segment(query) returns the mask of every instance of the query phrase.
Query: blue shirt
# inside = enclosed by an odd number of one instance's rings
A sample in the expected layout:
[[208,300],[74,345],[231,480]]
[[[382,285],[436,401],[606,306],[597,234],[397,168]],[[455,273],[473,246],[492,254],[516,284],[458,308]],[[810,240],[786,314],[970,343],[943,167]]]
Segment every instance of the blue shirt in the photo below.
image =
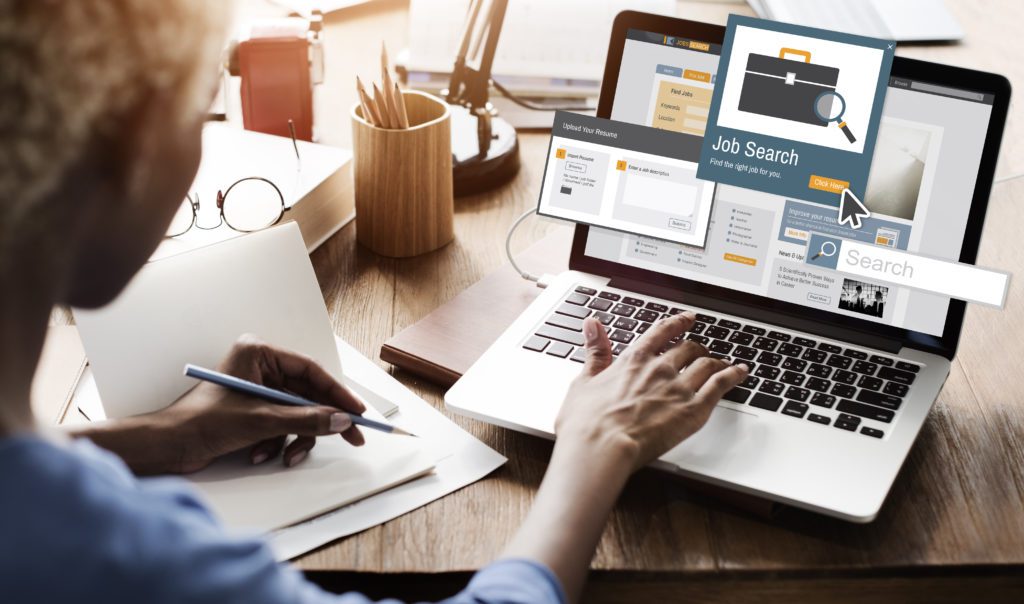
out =
[[[174,478],[136,479],[120,459],[83,439],[62,446],[32,435],[0,439],[0,598],[8,602],[71,602],[82,604],[95,602],[204,603],[304,603],[364,604],[370,601],[360,594],[335,595],[323,591],[290,565],[277,563],[267,545],[258,539],[229,536],[183,480]],[[507,558],[480,570],[461,593],[447,601],[453,603],[564,603],[561,586],[549,569],[534,561]]]

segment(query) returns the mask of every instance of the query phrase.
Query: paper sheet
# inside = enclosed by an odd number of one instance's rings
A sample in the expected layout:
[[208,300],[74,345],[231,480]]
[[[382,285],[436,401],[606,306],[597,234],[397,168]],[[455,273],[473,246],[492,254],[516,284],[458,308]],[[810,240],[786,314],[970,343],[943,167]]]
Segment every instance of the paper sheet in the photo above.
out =
[[270,537],[270,544],[279,560],[291,559],[337,539],[357,533],[407,513],[481,479],[505,463],[507,459],[474,437],[410,391],[347,343],[338,338],[337,343],[339,355],[349,377],[349,386],[371,394],[366,398],[372,406],[387,401],[398,404],[398,410],[389,417],[389,421],[418,435],[432,446],[442,443],[447,445],[451,454],[438,462],[433,473],[309,521],[273,533]]

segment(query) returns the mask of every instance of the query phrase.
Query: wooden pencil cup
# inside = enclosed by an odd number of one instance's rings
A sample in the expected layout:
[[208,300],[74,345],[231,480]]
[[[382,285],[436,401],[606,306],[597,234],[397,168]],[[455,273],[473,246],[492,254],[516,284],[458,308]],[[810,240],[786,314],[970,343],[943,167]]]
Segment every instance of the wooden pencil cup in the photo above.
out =
[[402,92],[405,101],[410,127],[405,130],[377,128],[364,119],[358,102],[352,109],[354,160],[354,184],[357,238],[360,244],[381,255],[391,257],[409,257],[436,250],[454,239],[452,162],[450,132],[450,114],[448,105],[438,98],[418,91],[407,90]]

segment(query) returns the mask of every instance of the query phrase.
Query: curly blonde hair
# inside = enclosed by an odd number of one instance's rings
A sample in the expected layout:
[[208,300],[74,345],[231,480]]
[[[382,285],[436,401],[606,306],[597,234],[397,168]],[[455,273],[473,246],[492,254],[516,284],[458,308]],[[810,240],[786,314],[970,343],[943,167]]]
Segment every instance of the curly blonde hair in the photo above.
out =
[[184,120],[207,107],[217,74],[216,65],[232,4],[229,0],[0,0],[0,243],[38,209],[40,201],[59,186],[67,170],[79,160],[99,134],[116,134],[117,121],[150,93],[171,94],[178,114],[166,118]]

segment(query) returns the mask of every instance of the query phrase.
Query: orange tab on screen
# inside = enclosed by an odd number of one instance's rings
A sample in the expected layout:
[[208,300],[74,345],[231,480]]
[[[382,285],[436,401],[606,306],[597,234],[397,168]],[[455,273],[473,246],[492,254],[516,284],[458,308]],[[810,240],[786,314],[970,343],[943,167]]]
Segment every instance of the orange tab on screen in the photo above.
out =
[[711,82],[711,74],[708,72],[697,71],[697,70],[686,69],[683,73],[683,78],[697,81],[706,82]]
[[754,258],[747,257],[730,253],[726,253],[724,256],[724,260],[741,264],[752,266],[756,266],[757,260]]
[[849,182],[837,179],[815,175],[811,174],[810,178],[808,188],[822,191],[831,192],[837,194],[841,194],[843,190],[849,187]]

